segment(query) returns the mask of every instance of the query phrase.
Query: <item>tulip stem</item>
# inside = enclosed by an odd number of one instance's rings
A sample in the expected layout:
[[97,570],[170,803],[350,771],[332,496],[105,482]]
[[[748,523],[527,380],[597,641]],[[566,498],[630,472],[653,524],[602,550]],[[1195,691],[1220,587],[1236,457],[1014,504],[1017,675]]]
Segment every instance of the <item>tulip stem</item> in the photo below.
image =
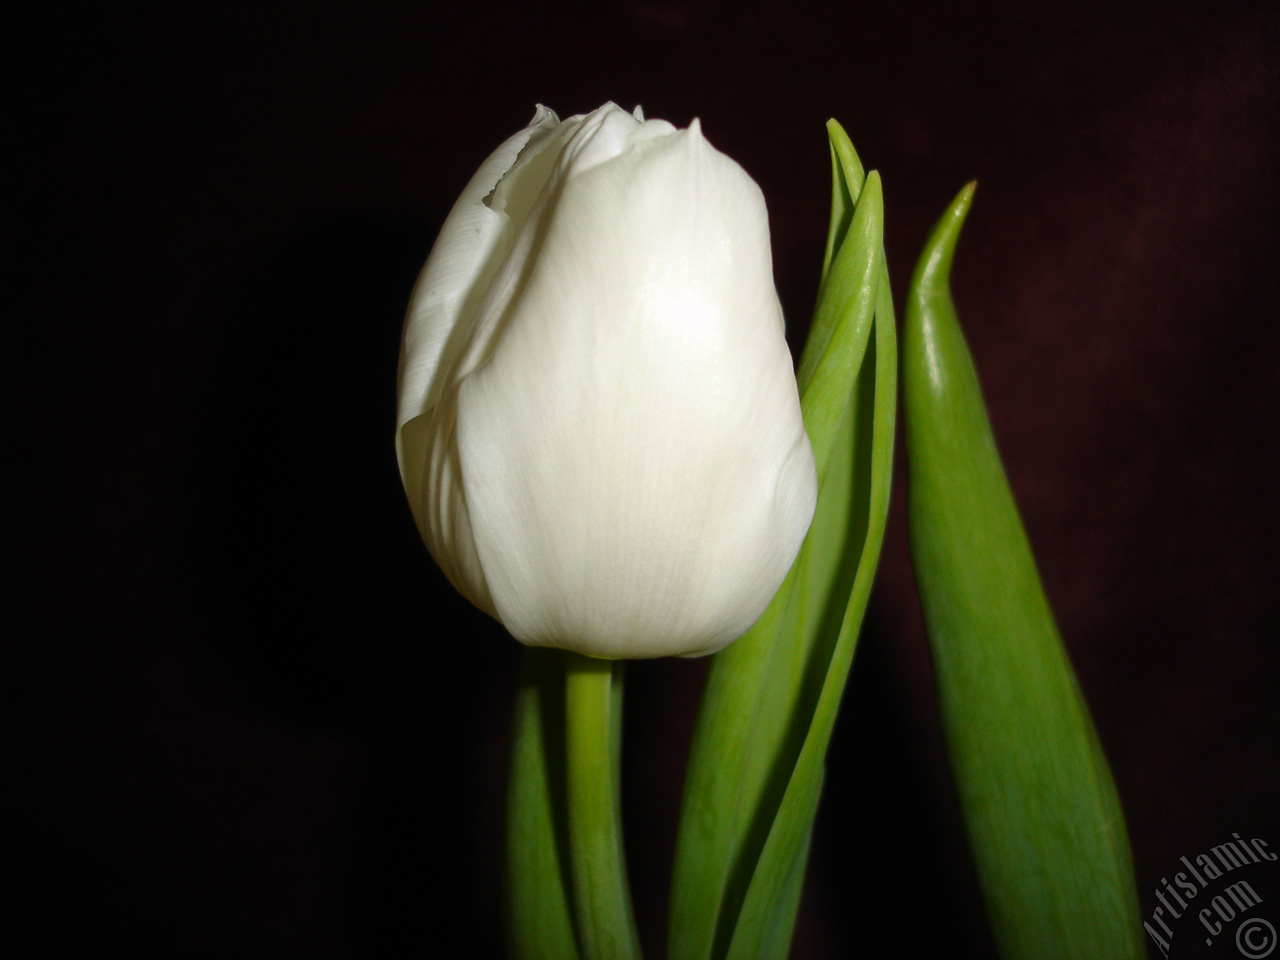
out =
[[566,652],[566,725],[570,858],[579,946],[584,960],[639,960],[641,955],[626,875],[620,815],[618,765],[622,661],[603,660]]

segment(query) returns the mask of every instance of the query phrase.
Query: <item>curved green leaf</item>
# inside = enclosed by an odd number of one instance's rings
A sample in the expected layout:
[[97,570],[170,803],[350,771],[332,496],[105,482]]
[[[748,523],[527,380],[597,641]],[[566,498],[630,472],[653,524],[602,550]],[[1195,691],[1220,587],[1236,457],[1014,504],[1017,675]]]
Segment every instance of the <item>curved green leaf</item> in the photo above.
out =
[[1002,957],[1021,960],[1119,960],[1144,956],[1130,853],[1120,803],[1037,573],[1035,561],[998,455],[974,367],[959,325],[948,285],[956,242],[973,195],[972,183],[961,192],[929,238],[911,282],[903,333],[903,385],[909,475],[908,512],[912,552],[934,662],[940,707],[952,766],[989,917]]
[[[876,309],[874,342],[857,382],[857,394],[849,418],[856,423],[851,446],[842,450],[851,467],[850,512],[844,527],[852,542],[860,546],[852,588],[845,594],[838,592],[826,596],[827,608],[839,596],[848,595],[834,644],[822,674],[821,686],[805,739],[758,863],[728,953],[729,960],[783,960],[791,935],[778,936],[779,914],[786,903],[780,896],[794,869],[794,860],[807,847],[821,791],[825,757],[850,669],[880,555],[888,515],[896,408],[898,362],[895,325],[887,270],[880,285]],[[823,634],[830,636],[831,628],[820,619]]]

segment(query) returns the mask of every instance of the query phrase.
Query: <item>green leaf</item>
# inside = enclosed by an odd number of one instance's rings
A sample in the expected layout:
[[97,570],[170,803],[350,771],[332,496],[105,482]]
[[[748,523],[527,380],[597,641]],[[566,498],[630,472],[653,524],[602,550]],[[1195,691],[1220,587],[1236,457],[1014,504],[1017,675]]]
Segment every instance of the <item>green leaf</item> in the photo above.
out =
[[825,282],[834,256],[848,232],[850,223],[865,177],[865,172],[850,140],[840,124],[833,119],[827,122],[832,169],[832,199],[828,234],[820,280]]
[[[878,174],[865,177],[843,129],[829,125],[833,162],[833,226],[817,309],[798,375],[804,418],[822,480],[815,520],[793,568],[764,615],[748,634],[713,658],[692,743],[677,844],[669,934],[671,960],[704,960],[759,949],[753,958],[785,955],[795,915],[822,774],[822,759],[865,602],[849,603],[854,583],[870,584],[884,527],[876,496],[887,504],[896,363],[892,317],[882,253],[882,204]],[[867,350],[874,324],[876,347]]]
[[826,466],[836,434],[849,403],[853,384],[861,365],[870,334],[880,276],[883,269],[883,203],[879,176],[874,170],[865,178],[848,230],[821,285],[815,313],[797,371],[797,378],[806,430],[812,444],[820,482],[825,475]]
[[508,955],[513,960],[579,960],[570,907],[569,859],[565,791],[566,778],[564,713],[565,681],[560,651],[529,647],[524,650],[514,712],[510,767],[507,782],[505,888],[505,921]]
[[957,239],[973,195],[972,183],[959,194],[928,240],[912,280],[904,325],[903,374],[909,477],[908,515],[913,559],[933,657],[945,736],[988,914],[1002,957],[1021,960],[1134,958],[1145,956],[1130,853],[1120,803],[1037,573],[1035,562],[998,454],[974,368],[950,296],[949,275]]
[[[800,843],[792,853],[791,860],[779,874],[768,868],[757,868],[757,876],[769,876],[769,882],[775,887],[767,900],[748,899],[739,918],[729,955],[746,950],[753,951],[752,956],[762,958],[784,958],[788,955],[797,916],[812,839],[817,802],[821,792],[820,780],[811,792],[813,802],[807,817],[808,827]],[[753,880],[753,889],[762,889],[762,883]],[[756,912],[761,905],[764,909]]]
[[[882,546],[887,521],[893,453],[897,386],[897,343],[888,272],[883,274],[876,306],[875,339],[857,383],[858,391],[849,419],[856,423],[852,445],[840,451],[852,462],[852,505],[846,527],[852,543],[862,544],[856,572],[826,669],[808,732],[757,867],[731,943],[728,960],[781,960],[786,956],[790,932],[784,941],[775,934],[775,916],[779,910],[779,897],[798,851],[807,846],[821,792],[824,760],[851,665]],[[826,593],[824,606],[828,609],[838,593]],[[817,565],[824,561],[820,551],[813,552]],[[816,623],[825,627],[821,609]]]

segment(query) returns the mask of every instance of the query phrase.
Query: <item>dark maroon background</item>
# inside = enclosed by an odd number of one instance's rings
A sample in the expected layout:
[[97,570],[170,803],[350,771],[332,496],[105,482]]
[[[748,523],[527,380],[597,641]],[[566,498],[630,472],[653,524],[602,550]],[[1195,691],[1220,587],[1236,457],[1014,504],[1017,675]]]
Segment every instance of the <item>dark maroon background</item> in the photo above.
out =
[[[9,824],[28,896],[19,914],[51,953],[145,957],[495,956],[500,946],[498,879],[505,730],[519,647],[449,591],[415,536],[391,450],[395,363],[403,304],[439,224],[475,166],[543,101],[567,116],[611,99],[683,125],[700,115],[708,138],[756,177],[770,202],[778,285],[798,346],[814,299],[829,194],[824,120],[835,115],[885,182],[888,250],[898,301],[927,230],[964,181],[981,183],[957,261],[955,287],[1014,487],[1128,812],[1145,912],[1159,877],[1235,832],[1280,843],[1276,526],[1280,204],[1280,20],[1275,3],[706,4],[614,2],[572,15],[537,7],[261,3],[253,9],[170,5],[48,16],[13,40],[10,149],[20,161],[9,329],[17,335],[9,428],[16,433],[17,675],[28,704],[14,724],[20,815]],[[992,956],[946,772],[907,553],[900,484],[882,572],[834,745],[795,956]],[[702,665],[666,660],[631,670],[626,809],[641,923],[656,958],[682,762]]]

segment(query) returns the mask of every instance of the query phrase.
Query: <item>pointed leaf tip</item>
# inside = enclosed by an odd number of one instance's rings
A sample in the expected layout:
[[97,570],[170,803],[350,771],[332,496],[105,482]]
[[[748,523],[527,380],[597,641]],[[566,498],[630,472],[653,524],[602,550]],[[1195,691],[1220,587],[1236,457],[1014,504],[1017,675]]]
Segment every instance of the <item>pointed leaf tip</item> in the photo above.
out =
[[1023,960],[1140,960],[1144,955],[1132,863],[1119,800],[1041,584],[1031,548],[999,457],[977,377],[948,288],[952,256],[975,190],[972,182],[959,193],[930,236],[914,274],[903,329],[902,378],[908,473],[907,515],[913,563],[931,649],[943,730],[980,883],[1001,957]]
[[977,184],[975,179],[963,187],[935,226],[926,243],[912,279],[911,290],[922,295],[926,293],[935,295],[946,290],[948,286],[951,267],[960,233],[971,207]]
[[849,136],[840,123],[833,118],[826,123],[830,146],[842,162],[844,173],[850,184],[853,197],[856,201],[857,195],[865,174],[864,168]]

